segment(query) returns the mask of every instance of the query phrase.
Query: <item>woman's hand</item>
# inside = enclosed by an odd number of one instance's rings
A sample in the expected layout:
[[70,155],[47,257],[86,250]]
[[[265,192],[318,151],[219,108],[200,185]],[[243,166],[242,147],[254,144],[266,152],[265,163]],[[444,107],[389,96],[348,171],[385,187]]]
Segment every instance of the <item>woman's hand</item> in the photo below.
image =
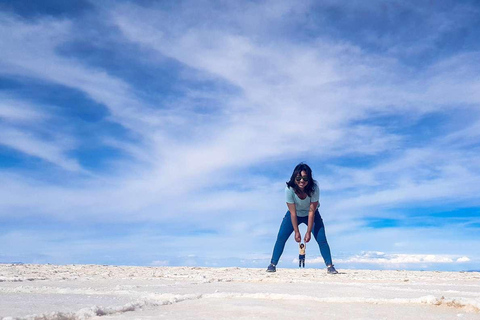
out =
[[295,240],[298,244],[299,243],[301,242],[301,236],[300,232],[295,232]]
[[305,243],[308,243],[311,239],[311,233],[309,232],[308,231],[305,235],[304,239]]

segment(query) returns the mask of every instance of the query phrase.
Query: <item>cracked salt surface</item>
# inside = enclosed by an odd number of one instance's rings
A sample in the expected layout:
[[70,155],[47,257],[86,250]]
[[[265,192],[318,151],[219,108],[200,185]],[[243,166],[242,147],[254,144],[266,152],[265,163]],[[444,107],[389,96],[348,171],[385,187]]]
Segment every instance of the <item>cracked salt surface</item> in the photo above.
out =
[[0,265],[0,319],[140,319],[257,319],[288,319],[295,317],[322,319],[366,318],[371,319],[453,319],[480,319],[480,273],[392,271],[344,270],[340,275],[327,275],[324,270],[306,269],[280,269],[274,274],[266,273],[264,269],[176,267],[136,267],[81,265]]

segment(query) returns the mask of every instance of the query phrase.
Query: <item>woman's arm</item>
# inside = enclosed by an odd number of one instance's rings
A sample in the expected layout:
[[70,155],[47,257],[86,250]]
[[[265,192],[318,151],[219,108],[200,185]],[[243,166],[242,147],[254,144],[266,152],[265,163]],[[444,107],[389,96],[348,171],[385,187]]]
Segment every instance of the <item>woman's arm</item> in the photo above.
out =
[[318,201],[314,202],[311,202],[310,205],[308,217],[308,223],[307,230],[305,236],[305,242],[309,242],[311,238],[311,232],[313,227],[314,221],[315,212],[318,206]]
[[288,203],[287,201],[287,206],[290,212],[291,216],[291,220],[295,233],[295,241],[297,242],[301,242],[301,235],[299,231],[298,225],[296,212],[296,208],[294,203]]

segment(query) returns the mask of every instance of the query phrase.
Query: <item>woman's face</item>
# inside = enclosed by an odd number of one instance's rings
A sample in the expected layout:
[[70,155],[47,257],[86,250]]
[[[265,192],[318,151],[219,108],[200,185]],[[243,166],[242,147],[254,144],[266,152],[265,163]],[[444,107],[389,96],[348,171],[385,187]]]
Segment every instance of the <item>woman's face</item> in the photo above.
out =
[[[304,180],[304,179],[308,179],[308,175],[307,175],[306,171],[301,171],[301,173],[300,174],[296,176],[295,181],[296,185],[302,190],[308,185],[309,181]],[[301,177],[302,179],[300,179]]]

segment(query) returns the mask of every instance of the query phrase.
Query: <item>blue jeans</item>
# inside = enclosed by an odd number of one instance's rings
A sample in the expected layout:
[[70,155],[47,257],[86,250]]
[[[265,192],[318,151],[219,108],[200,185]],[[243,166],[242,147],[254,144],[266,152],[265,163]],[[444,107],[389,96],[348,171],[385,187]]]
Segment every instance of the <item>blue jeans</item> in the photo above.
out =
[[304,268],[305,266],[305,255],[299,255],[299,267],[303,266],[302,265],[302,263]]
[[[271,261],[272,264],[277,265],[278,262],[284,250],[285,245],[288,239],[294,230],[291,219],[291,215],[288,210],[281,224],[278,234],[277,239],[275,244]],[[319,246],[320,251],[325,263],[327,266],[332,265],[331,253],[326,237],[325,232],[325,228],[322,219],[317,209],[314,216],[313,235]],[[298,226],[303,223],[308,225],[308,217],[297,217]]]

